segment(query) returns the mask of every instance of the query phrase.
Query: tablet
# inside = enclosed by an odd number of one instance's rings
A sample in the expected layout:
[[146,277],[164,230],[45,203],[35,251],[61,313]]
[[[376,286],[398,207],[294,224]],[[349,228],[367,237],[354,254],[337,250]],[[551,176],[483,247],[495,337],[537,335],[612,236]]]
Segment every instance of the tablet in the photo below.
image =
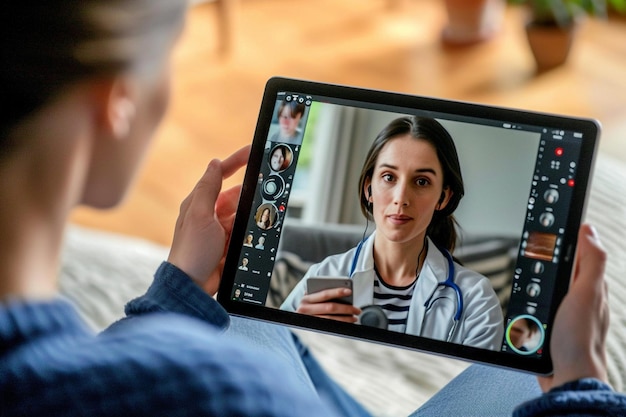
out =
[[[540,374],[551,373],[550,339],[554,315],[568,288],[600,130],[597,121],[542,113],[274,77],[266,85],[217,299],[231,314]],[[303,309],[303,301],[310,301],[307,278],[326,277],[352,280],[352,304],[338,304],[329,299]],[[337,320],[339,308],[350,320]]]

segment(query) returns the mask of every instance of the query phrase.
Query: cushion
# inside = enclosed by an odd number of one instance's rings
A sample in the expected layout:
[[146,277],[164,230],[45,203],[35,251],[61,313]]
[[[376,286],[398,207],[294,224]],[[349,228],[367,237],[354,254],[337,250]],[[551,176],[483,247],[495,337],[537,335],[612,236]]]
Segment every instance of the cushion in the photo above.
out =
[[305,261],[298,255],[287,251],[282,251],[279,255],[276,260],[266,301],[266,306],[278,308],[286,298],[294,287],[303,277],[313,263]]

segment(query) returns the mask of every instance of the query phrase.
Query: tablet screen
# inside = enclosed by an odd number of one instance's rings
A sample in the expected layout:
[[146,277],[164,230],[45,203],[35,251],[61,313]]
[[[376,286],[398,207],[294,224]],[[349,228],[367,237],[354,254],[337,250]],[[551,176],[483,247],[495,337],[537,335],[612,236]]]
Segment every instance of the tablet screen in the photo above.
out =
[[[264,96],[218,298],[230,313],[539,373],[550,372],[549,341],[552,319],[568,286],[598,133],[596,121],[285,79],[271,79]],[[341,289],[330,285],[315,296],[307,291],[307,279],[352,280],[352,305],[338,302]]]

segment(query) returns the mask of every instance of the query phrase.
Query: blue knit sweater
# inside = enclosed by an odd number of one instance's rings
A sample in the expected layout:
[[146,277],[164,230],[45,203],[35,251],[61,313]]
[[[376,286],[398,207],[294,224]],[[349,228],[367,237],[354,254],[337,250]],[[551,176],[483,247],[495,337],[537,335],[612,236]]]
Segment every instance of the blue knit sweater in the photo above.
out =
[[86,327],[74,308],[64,301],[38,302],[10,302],[0,306],[0,416],[274,416],[294,416],[329,415],[318,398],[305,390],[292,371],[277,358],[222,336],[220,329],[228,325],[229,315],[183,273],[171,264],[164,263],[158,270],[154,282],[145,295],[129,303],[126,310],[128,316],[97,336]]

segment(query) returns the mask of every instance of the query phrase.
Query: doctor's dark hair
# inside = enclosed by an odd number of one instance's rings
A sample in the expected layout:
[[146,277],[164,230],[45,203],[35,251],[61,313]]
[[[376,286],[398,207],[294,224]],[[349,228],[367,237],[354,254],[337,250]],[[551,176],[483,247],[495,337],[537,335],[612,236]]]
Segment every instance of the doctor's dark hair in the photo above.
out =
[[372,178],[378,156],[383,148],[390,140],[408,134],[416,140],[425,140],[434,147],[443,170],[443,187],[452,190],[452,195],[448,203],[443,209],[435,211],[427,230],[427,234],[437,246],[445,248],[452,252],[457,241],[456,221],[453,214],[464,194],[464,186],[458,157],[455,145],[452,138],[446,129],[434,119],[430,118],[412,116],[399,118],[392,121],[379,133],[369,150],[361,172],[359,183],[359,195],[361,211],[368,220],[373,220],[372,208],[364,188],[366,181]]
[[4,3],[0,26],[0,84],[2,88],[0,120],[0,160],[22,143],[12,143],[11,135],[12,129],[23,120],[44,106],[69,87],[87,79],[115,76],[123,73],[155,70],[168,55],[170,48],[182,28],[187,8],[187,0],[8,0]]

